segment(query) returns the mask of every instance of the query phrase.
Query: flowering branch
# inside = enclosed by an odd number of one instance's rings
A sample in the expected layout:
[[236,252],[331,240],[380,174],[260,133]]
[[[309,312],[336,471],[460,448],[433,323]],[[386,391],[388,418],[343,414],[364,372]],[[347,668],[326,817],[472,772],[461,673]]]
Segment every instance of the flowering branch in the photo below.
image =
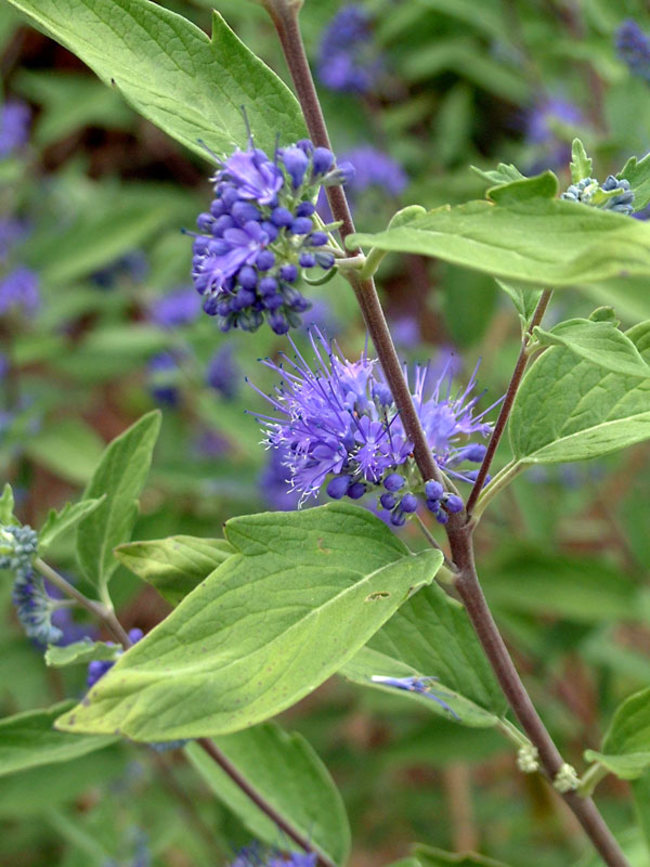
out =
[[486,453],[466,505],[468,520],[473,513],[474,507],[485,483],[491,464],[505,429],[520,384],[528,361],[528,345],[535,326],[539,325],[547,308],[551,295],[551,290],[544,290],[522,339],[522,346],[500,410],[498,418],[488,444]]
[[[566,766],[531,701],[514,665],[485,599],[475,567],[472,536],[474,525],[463,512],[450,516],[446,529],[457,574],[455,585],[485,653],[516,717],[538,751],[541,765],[549,779],[555,783],[563,782],[562,773]],[[407,434],[413,444],[414,457],[424,481],[435,480],[442,484],[443,477],[435,462],[421,425],[387,325],[372,277],[363,277],[353,272],[347,276],[353,288]],[[331,148],[326,125],[307,59],[298,22],[298,8],[279,1],[265,0],[265,4],[275,25],[304,115],[311,138],[316,146]],[[557,785],[558,790],[582,825],[597,850],[610,867],[628,867],[628,863],[593,802]],[[340,233],[342,240],[355,231],[346,195],[340,186],[327,190],[333,218],[341,222]],[[505,426],[527,359],[524,354],[512,378],[510,404],[501,411],[501,424],[489,459],[490,463]],[[548,301],[547,296],[543,305],[541,298],[535,315],[542,316]],[[474,488],[479,492],[486,475]],[[348,255],[357,256],[360,251],[354,250]]]

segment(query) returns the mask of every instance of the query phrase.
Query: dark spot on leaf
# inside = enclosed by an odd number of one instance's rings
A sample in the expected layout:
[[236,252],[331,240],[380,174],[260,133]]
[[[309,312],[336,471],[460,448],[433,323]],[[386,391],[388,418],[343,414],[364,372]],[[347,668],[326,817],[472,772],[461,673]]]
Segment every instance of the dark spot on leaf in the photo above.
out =
[[365,600],[367,602],[377,601],[378,600],[388,598],[391,596],[391,593],[387,591],[377,591],[370,594]]
[[319,538],[317,547],[319,551],[325,554],[329,554],[331,553],[331,549],[324,547],[322,538]]

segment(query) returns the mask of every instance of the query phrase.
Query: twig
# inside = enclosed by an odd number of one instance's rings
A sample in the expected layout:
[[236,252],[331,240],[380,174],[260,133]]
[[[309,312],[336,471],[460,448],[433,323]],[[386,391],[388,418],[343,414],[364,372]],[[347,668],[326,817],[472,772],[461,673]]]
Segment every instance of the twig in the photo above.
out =
[[132,645],[128,635],[119,622],[112,609],[99,602],[89,599],[44,561],[40,558],[36,558],[33,563],[37,570],[52,584],[67,595],[75,600],[95,617],[100,620],[126,650]]
[[540,298],[523,338],[520,353],[511,378],[494,428],[489,441],[486,452],[473,487],[468,498],[466,508],[468,520],[470,519],[477,500],[481,492],[489,471],[494,456],[503,434],[520,384],[528,361],[528,354],[527,350],[529,339],[534,327],[540,323],[548,305],[551,295],[551,290],[544,290]]
[[336,867],[333,861],[315,849],[312,843],[298,831],[289,824],[275,809],[245,778],[215,744],[211,739],[201,738],[196,741],[202,749],[215,761],[230,778],[286,835],[306,852],[317,855],[317,864],[321,867]]

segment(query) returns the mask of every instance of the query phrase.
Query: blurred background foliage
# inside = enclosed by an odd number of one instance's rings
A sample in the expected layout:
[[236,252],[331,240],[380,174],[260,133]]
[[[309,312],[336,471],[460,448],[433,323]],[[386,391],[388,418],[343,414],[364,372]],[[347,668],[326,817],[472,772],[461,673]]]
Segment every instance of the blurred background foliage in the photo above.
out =
[[[34,526],[87,483],[104,443],[153,406],[163,409],[163,430],[134,539],[182,533],[218,537],[222,521],[235,514],[296,506],[277,466],[270,464],[252,415],[263,404],[244,378],[267,390],[273,383],[257,359],[287,348],[270,330],[223,335],[201,309],[189,277],[191,245],[185,234],[210,198],[210,161],[193,157],[136,114],[67,51],[27,26],[4,3],[0,8],[0,66],[5,109],[19,100],[30,107],[28,135],[0,157],[0,467],[19,495],[19,517]],[[650,34],[650,15],[643,0],[378,0],[356,4],[357,29],[350,29],[349,8],[333,0],[306,0],[301,20],[336,152],[358,165],[351,194],[358,227],[379,230],[397,208],[415,202],[429,208],[481,197],[487,183],[468,169],[512,161],[527,174],[551,167],[568,186],[569,142],[579,133],[602,179],[650,148],[650,66],[629,65],[617,51],[617,33],[626,19]],[[650,619],[647,448],[637,447],[608,459],[528,471],[493,506],[478,531],[479,561],[486,592],[542,715],[565,754],[580,766],[582,748],[597,748],[616,704],[646,683],[650,656]],[[474,848],[517,867],[564,865],[568,841],[580,858],[585,842],[572,820],[537,778],[515,774],[513,749],[494,731],[466,729],[381,693],[361,691],[335,678],[283,717],[310,740],[340,785],[354,832],[353,867],[372,867],[406,855],[412,839],[448,850]],[[174,776],[189,798],[183,811],[146,750],[122,744],[74,761],[5,777],[0,788],[1,864],[69,867],[116,864],[185,865],[223,863],[250,835],[178,757]],[[480,357],[479,381],[490,403],[502,393],[519,348],[519,322],[510,301],[489,277],[415,256],[391,257],[383,267],[380,287],[401,354],[409,360],[452,366],[464,383]],[[24,640],[10,606],[10,581],[0,581],[0,715],[29,710],[84,691],[83,671],[45,669],[40,649]],[[339,279],[309,290],[315,307],[305,318],[335,335],[349,357],[363,348],[365,337],[348,284]],[[219,0],[216,6],[243,41],[286,80],[287,74],[270,21],[257,3]],[[148,630],[168,611],[162,599],[122,568],[113,585],[123,624]],[[633,823],[625,784],[610,777],[598,789],[603,810],[618,833]],[[166,0],[161,4],[209,31],[211,0]],[[585,297],[564,292],[546,321],[588,315],[593,307]],[[94,625],[66,618],[64,641],[96,633]],[[63,571],[73,562],[72,551],[58,542],[51,556]],[[422,547],[414,527],[405,529],[408,544]],[[505,442],[497,466],[509,459]],[[616,310],[624,324],[632,311]]]

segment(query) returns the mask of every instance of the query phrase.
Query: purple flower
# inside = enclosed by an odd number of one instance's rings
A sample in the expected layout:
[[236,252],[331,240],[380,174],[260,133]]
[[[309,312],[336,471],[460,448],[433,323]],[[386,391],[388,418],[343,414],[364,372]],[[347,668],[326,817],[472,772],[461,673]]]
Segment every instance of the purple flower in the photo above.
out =
[[370,145],[365,145],[353,149],[341,155],[341,159],[347,160],[354,168],[354,173],[350,178],[347,185],[352,194],[358,194],[371,187],[376,187],[384,190],[392,196],[399,196],[404,190],[408,183],[408,178],[402,167],[398,163],[385,153]]
[[[300,502],[317,495],[325,484],[328,496],[336,500],[346,496],[356,500],[369,490],[379,493],[381,507],[390,510],[395,526],[404,523],[404,515],[414,511],[409,486],[395,487],[394,473],[398,472],[408,479],[415,478],[412,448],[378,363],[364,354],[358,362],[350,362],[315,327],[309,337],[317,361],[312,370],[292,341],[296,361],[284,356],[280,366],[267,359],[261,363],[282,375],[283,382],[271,396],[259,392],[273,407],[275,416],[259,416],[270,446],[281,451],[292,487],[301,497]],[[473,434],[488,435],[491,426],[482,420],[488,410],[474,416],[474,410],[479,397],[469,398],[475,383],[474,374],[465,391],[452,396],[450,379],[445,371],[433,385],[428,384],[428,367],[416,367],[413,399],[436,463],[449,474],[463,480],[468,477],[452,468],[465,460],[475,460],[478,451],[466,449],[466,438]],[[436,497],[425,494],[427,506],[441,519],[450,511],[457,511],[456,499],[442,490]]]
[[24,314],[28,316],[34,314],[40,305],[39,281],[36,273],[24,266],[18,266],[0,281],[0,316],[15,312]]
[[179,288],[156,300],[151,304],[150,317],[153,322],[163,328],[173,328],[193,322],[201,312],[201,304],[200,299],[193,288]]
[[194,448],[200,457],[213,458],[222,456],[228,452],[230,447],[228,440],[217,432],[212,430],[205,430],[197,437]]
[[177,405],[179,398],[179,394],[177,386],[179,375],[178,357],[172,352],[162,352],[152,357],[149,362],[149,386],[152,397],[159,403],[172,407]]
[[456,713],[442,698],[433,691],[432,684],[438,678],[432,677],[408,677],[398,678],[376,675],[371,677],[372,681],[381,685],[390,686],[422,695],[434,701],[444,708],[452,716],[460,722],[460,717]]
[[273,161],[262,151],[251,146],[245,151],[237,151],[221,164],[213,179],[215,196],[208,211],[198,215],[197,224],[202,234],[195,236],[192,275],[195,288],[203,298],[203,308],[206,313],[217,316],[220,328],[225,332],[234,327],[253,332],[266,320],[276,334],[283,334],[300,324],[300,316],[310,305],[295,286],[300,270],[318,266],[326,271],[334,265],[334,255],[326,249],[328,236],[314,217],[315,210],[312,200],[320,186],[344,183],[344,173],[335,164],[333,153],[323,148],[314,148],[311,142],[305,140],[277,150]]
[[650,82],[650,38],[633,19],[627,19],[618,29],[615,40],[618,57],[625,62],[633,74]]
[[0,109],[0,157],[8,156],[25,145],[28,140],[31,116],[30,108],[23,102],[16,100],[12,100],[4,103]]
[[324,31],[319,49],[318,68],[318,75],[323,84],[331,90],[355,93],[367,93],[375,87],[382,68],[381,60],[377,56],[373,46],[369,15],[363,7],[352,4],[343,8],[338,12]]
[[[116,661],[104,660],[96,660],[88,663],[87,684],[87,688],[90,689],[113,667]],[[138,628],[133,628],[128,631],[128,637],[132,644],[135,644],[143,638],[144,634],[142,630]],[[122,651],[118,649],[117,656],[121,655]]]
[[557,142],[557,126],[564,125],[572,127],[581,125],[584,121],[584,117],[580,109],[569,101],[557,96],[553,97],[542,97],[528,113],[526,119],[525,134],[528,141],[532,144],[548,144]]
[[52,623],[52,615],[56,605],[54,601],[47,593],[44,586],[43,578],[36,573],[31,568],[22,571],[15,580],[12,593],[12,600],[16,610],[18,618],[27,636],[44,645],[58,643],[63,637],[61,630]]
[[233,399],[236,395],[241,377],[241,372],[233,357],[231,347],[223,346],[213,356],[206,369],[206,381],[209,386],[221,394],[226,399]]
[[0,218],[0,261],[4,261],[15,243],[24,238],[28,230],[24,222],[11,217]]

